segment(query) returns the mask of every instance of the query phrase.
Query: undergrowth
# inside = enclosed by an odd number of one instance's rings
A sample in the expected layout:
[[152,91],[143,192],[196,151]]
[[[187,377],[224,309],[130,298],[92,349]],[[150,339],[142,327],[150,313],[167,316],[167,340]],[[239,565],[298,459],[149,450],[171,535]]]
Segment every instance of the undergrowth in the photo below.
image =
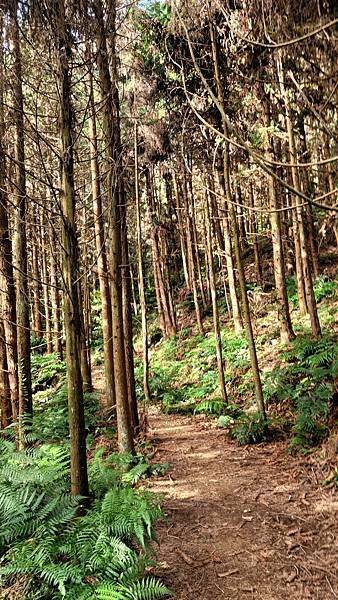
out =
[[[33,434],[37,441],[60,442],[67,440],[69,436],[68,421],[68,414],[67,391],[66,384],[63,383],[58,389],[50,389],[43,392],[37,392],[34,397],[34,409]],[[98,407],[97,397],[95,393],[85,393],[84,398],[86,427],[88,432],[94,428]],[[87,441],[89,445],[92,441],[92,437],[87,436]]]
[[[215,352],[215,340],[212,332],[204,337],[199,334],[188,336],[185,329],[181,334],[161,342],[159,346],[153,354],[151,368],[150,388],[154,402],[160,403],[165,413],[195,414],[200,413],[220,415],[227,411],[227,407],[219,397],[219,385]],[[223,331],[222,340],[225,369],[225,377],[234,400],[239,393],[237,382],[249,369],[249,363],[247,343],[244,337],[235,334],[231,331]],[[142,364],[137,364],[136,371],[137,389],[139,397],[143,397],[142,382]]]
[[289,448],[306,451],[321,441],[328,431],[327,422],[329,414],[329,405],[334,389],[334,381],[338,375],[337,337],[327,334],[317,341],[307,335],[299,336],[293,341],[290,349],[285,350],[280,354],[281,361],[265,376],[264,389],[266,400],[271,407],[283,404],[287,407],[291,406],[296,414],[293,427],[293,436]]
[[[215,341],[212,332],[203,336],[186,328],[178,335],[160,342],[152,354],[150,383],[153,400],[161,405],[162,410],[167,413],[190,414],[194,415],[203,414],[218,417],[220,426],[228,430],[231,436],[240,443],[254,443],[266,439],[268,430],[257,414],[252,413],[254,395],[247,343],[244,335],[237,335],[231,330],[222,331],[222,342],[226,384],[230,404],[224,403],[220,397],[215,350]],[[297,336],[289,347],[280,346],[278,339],[278,331],[274,332],[275,344],[270,344],[271,332],[274,322],[268,322],[265,315],[261,333],[256,334],[257,352],[269,357],[267,349],[271,348],[272,366],[262,369],[262,381],[265,400],[270,412],[269,436],[282,433],[291,434],[290,450],[306,452],[325,438],[328,430],[328,420],[334,380],[337,376],[337,338],[326,331],[320,340],[313,340],[309,334],[304,334],[304,325],[295,320]],[[316,280],[315,291],[318,302],[336,295],[337,285],[323,276]],[[328,318],[322,320],[329,327],[331,315],[329,303],[322,302],[321,309]],[[142,397],[142,365],[137,367],[138,394]],[[288,281],[290,298],[295,291],[293,279]]]
[[[0,438],[0,513],[1,517],[0,546],[0,586],[9,597],[13,588],[22,600],[91,599],[147,600],[168,596],[169,592],[163,584],[154,578],[144,576],[146,569],[152,565],[151,543],[154,539],[154,523],[162,514],[156,497],[141,489],[135,489],[131,486],[140,479],[149,467],[143,460],[133,465],[135,458],[128,455],[113,455],[103,458],[102,451],[95,454],[89,465],[91,490],[94,500],[89,510],[83,516],[78,516],[78,508],[81,498],[74,498],[69,493],[69,457],[67,448],[44,444],[39,447],[17,452],[13,443]],[[132,468],[127,473],[125,467],[132,464]]]
[[[140,487],[142,480],[153,474],[161,475],[168,466],[164,464],[150,464],[143,454],[132,455],[107,452],[107,446],[95,448],[95,433],[100,416],[96,394],[85,395],[85,413],[89,454],[88,467],[91,503],[85,512],[80,510],[83,498],[75,498],[70,494],[69,461],[68,412],[64,364],[57,355],[43,356],[35,354],[33,358],[34,394],[34,413],[33,424],[26,436],[31,446],[18,452],[12,439],[12,429],[1,432],[0,441],[0,597],[22,600],[154,600],[170,596],[170,591],[158,580],[146,573],[154,566],[152,544],[155,539],[154,522],[162,516],[158,498]],[[108,423],[100,433],[106,435],[115,428]]]
[[[338,289],[338,285],[336,281],[330,279],[324,275],[320,275],[314,282],[313,288],[316,302],[319,303],[325,299],[331,299],[337,296]],[[297,283],[295,277],[286,277],[287,285],[287,290],[289,299],[295,307],[299,307],[298,306]]]

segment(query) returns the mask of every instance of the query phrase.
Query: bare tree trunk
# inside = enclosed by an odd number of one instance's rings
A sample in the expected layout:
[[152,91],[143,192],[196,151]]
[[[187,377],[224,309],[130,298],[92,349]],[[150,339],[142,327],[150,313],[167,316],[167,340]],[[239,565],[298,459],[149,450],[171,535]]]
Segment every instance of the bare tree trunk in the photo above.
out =
[[[114,367],[119,449],[122,452],[134,452],[133,434],[128,396],[128,388],[126,368],[123,322],[122,281],[122,251],[121,228],[121,214],[120,207],[124,200],[122,175],[121,154],[122,150],[120,138],[119,105],[118,99],[117,80],[111,81],[108,60],[108,49],[106,35],[106,26],[104,22],[101,1],[97,0],[94,7],[98,26],[97,43],[97,58],[102,96],[104,103],[104,131],[106,150],[109,167],[107,186],[108,200],[110,212],[110,262],[113,340],[114,356]],[[115,35],[116,17],[115,0],[111,0],[109,4],[109,27],[112,37],[110,49],[112,67],[116,76]]]
[[207,248],[209,271],[210,288],[211,292],[212,305],[216,352],[220,387],[222,399],[227,404],[227,395],[224,374],[224,368],[222,352],[222,344],[220,327],[218,306],[217,303],[217,295],[213,260],[211,226],[210,219],[209,194],[206,194],[206,217],[207,239]]
[[176,173],[173,171],[173,180],[174,192],[176,200],[176,211],[178,223],[179,234],[182,260],[183,270],[186,287],[190,290],[192,286],[191,285],[190,275],[188,267],[187,253],[186,244],[186,234],[184,224],[183,209],[180,202],[180,193],[177,181]]
[[54,351],[58,353],[61,360],[63,358],[62,337],[61,311],[60,300],[60,295],[57,258],[58,258],[57,251],[57,247],[55,229],[56,224],[55,220],[55,216],[52,212],[52,220],[54,221],[50,229],[50,253],[51,267],[50,272],[51,294],[51,305],[53,329],[53,343]]
[[201,311],[199,303],[197,286],[195,268],[195,262],[193,244],[193,238],[192,219],[190,211],[188,192],[187,179],[183,160],[180,161],[180,166],[182,185],[182,191],[184,203],[186,224],[186,237],[187,251],[189,278],[191,285],[191,292],[192,290],[197,322],[199,331],[203,335],[205,334],[203,324]]
[[[3,44],[2,33],[0,33],[0,287],[2,291],[2,315],[5,339],[6,356],[13,421],[17,421],[19,406],[19,397],[17,345],[16,312],[16,297],[13,268],[13,261],[11,237],[9,227],[9,218],[8,214],[9,206],[7,188],[7,179],[5,155],[3,145],[4,128],[3,101]],[[2,18],[0,24],[0,32],[2,32]]]
[[[127,236],[126,215],[127,214],[123,214],[122,223],[122,235],[123,243],[122,247],[123,299],[123,314],[124,340],[126,367],[128,394],[128,399],[132,424],[135,434],[139,428],[139,420],[136,393],[136,387],[134,365],[133,330],[131,303],[132,305],[131,283],[131,276],[129,258],[129,252]],[[125,213],[125,207],[122,211]]]
[[31,366],[30,351],[29,293],[28,282],[26,224],[27,199],[26,192],[25,153],[24,128],[21,53],[18,22],[17,17],[18,6],[16,0],[13,7],[11,24],[14,62],[13,71],[14,75],[13,96],[15,127],[16,190],[15,234],[13,243],[16,271],[15,275],[16,283],[16,308],[17,330],[18,366],[19,378],[19,415],[32,415],[32,409]]
[[[246,334],[248,343],[255,389],[255,396],[257,407],[263,418],[266,419],[266,414],[256,348],[253,332],[248,298],[246,284],[245,273],[241,255],[240,243],[238,226],[235,207],[233,202],[231,186],[230,171],[230,164],[229,143],[225,141],[223,152],[224,176],[225,194],[228,207],[233,238],[233,244],[236,263],[238,271],[238,275],[241,293],[242,305]],[[223,90],[220,77],[214,27],[213,23],[210,20],[210,36],[212,44],[212,49],[215,78],[217,89],[218,97],[224,112],[224,101]],[[229,134],[225,118],[222,114],[222,126],[225,137],[229,139]]]
[[94,221],[95,239],[100,290],[102,310],[102,324],[103,344],[105,383],[105,402],[108,408],[114,407],[116,400],[115,393],[113,344],[112,325],[112,313],[111,298],[109,284],[108,265],[106,249],[106,242],[104,228],[103,208],[98,157],[98,151],[95,110],[92,76],[90,71],[89,76],[90,110],[89,121],[89,131],[91,170],[91,178]]
[[[269,175],[267,176],[270,207],[270,218],[272,239],[274,272],[277,301],[278,316],[280,332],[280,336],[282,343],[290,342],[295,336],[292,326],[289,307],[285,278],[285,266],[281,230],[279,207],[275,179]],[[270,125],[270,109],[267,98],[263,101],[265,125],[268,129]],[[266,155],[267,159],[271,161],[274,157],[273,141],[270,137],[267,142]],[[265,94],[264,89],[261,93]]]
[[[266,418],[264,400],[255,342],[253,331],[249,304],[246,285],[245,273],[241,255],[239,235],[237,223],[236,213],[232,199],[230,176],[230,166],[229,145],[225,142],[224,153],[224,176],[226,193],[233,238],[234,253],[238,271],[238,276],[241,293],[243,315],[250,356],[255,389],[255,396],[257,407],[265,420]],[[224,133],[228,138],[227,123],[223,122]]]
[[[0,428],[4,429],[12,423],[12,412],[10,388],[9,383],[7,359],[6,343],[3,319],[0,316],[0,409],[1,413],[0,424]],[[0,309],[1,307],[1,296],[0,298]]]
[[58,4],[57,21],[57,44],[60,136],[61,146],[61,211],[63,262],[64,300],[64,323],[66,339],[66,353],[68,396],[70,440],[71,444],[71,490],[73,495],[89,496],[86,453],[86,440],[83,395],[83,386],[81,372],[81,322],[77,280],[79,275],[78,252],[75,218],[75,202],[73,152],[73,114],[70,100],[71,96],[71,85],[69,69],[69,59],[71,52],[69,36],[66,25],[64,0],[59,0]]
[[[309,251],[311,259],[311,263],[313,274],[315,278],[319,276],[318,247],[317,248],[312,206],[308,203],[305,208],[306,225],[308,244]],[[299,121],[300,133],[300,137],[302,160],[310,162],[311,158],[310,153],[308,149],[306,135],[304,120],[304,116],[303,115]],[[311,183],[308,169],[303,169],[302,171],[305,193],[310,196],[311,194]]]
[[146,169],[145,174],[146,179],[147,199],[150,223],[151,225],[151,235],[153,254],[153,259],[155,283],[156,292],[159,311],[163,321],[164,331],[166,336],[176,335],[176,324],[172,317],[172,313],[168,296],[168,292],[164,277],[164,273],[163,262],[160,250],[159,237],[159,228],[157,222],[155,201],[152,177],[149,169]]
[[53,350],[51,329],[52,331],[51,310],[51,306],[49,296],[49,284],[47,260],[47,245],[45,242],[46,237],[45,232],[46,224],[43,217],[43,213],[41,213],[40,220],[40,228],[41,250],[41,267],[43,286],[44,309],[45,321],[45,332],[44,336],[46,340],[46,348],[49,355]]
[[135,171],[135,188],[137,231],[137,254],[138,274],[139,290],[142,332],[143,362],[143,387],[145,398],[148,404],[151,400],[151,396],[149,384],[149,364],[148,341],[147,311],[144,280],[143,262],[142,257],[142,233],[141,222],[140,201],[139,178],[138,155],[138,147],[137,124],[135,121],[134,138],[134,149]]
[[247,239],[246,234],[244,217],[243,208],[242,203],[243,205],[243,200],[241,188],[238,184],[236,191],[236,197],[237,203],[236,210],[238,226],[239,230],[241,251],[244,251],[247,245]]
[[[86,276],[86,264],[84,267],[84,277],[78,279],[78,296],[80,305],[79,308],[81,335],[81,345],[80,358],[83,388],[83,392],[92,392],[93,390],[91,371],[90,350],[90,302],[87,277]],[[86,256],[86,252],[84,252],[84,256]]]
[[37,220],[34,208],[33,206],[33,210],[32,249],[32,276],[33,310],[32,308],[33,320],[33,330],[37,338],[42,338],[42,325],[41,302],[40,300],[41,296],[40,276],[39,259],[39,241]]
[[[310,317],[311,327],[313,335],[317,337],[321,335],[321,331],[313,289],[312,277],[310,268],[303,214],[301,203],[298,195],[296,198],[296,212],[301,256],[302,278],[305,294],[305,299],[308,311]],[[289,98],[285,88],[284,77],[284,70],[281,56],[279,53],[278,58],[278,72],[281,91],[285,106],[286,112],[286,124],[288,137],[290,158],[292,163],[297,163],[297,154]],[[298,168],[296,166],[291,167],[293,186],[297,191],[301,191],[301,187]]]
[[[253,244],[254,258],[256,277],[257,284],[262,288],[263,286],[263,276],[261,260],[258,242],[258,235],[256,219],[254,211],[250,211],[251,228],[251,232],[253,237]],[[254,208],[254,201],[253,186],[250,181],[249,188],[249,204],[251,208]]]
[[[189,212],[191,218],[192,238],[193,247],[192,247],[194,258],[194,263],[196,266],[197,277],[202,303],[204,310],[208,309],[207,308],[207,303],[203,283],[201,267],[200,255],[199,250],[197,229],[196,224],[196,206],[194,197],[193,182],[192,178],[193,176],[193,171],[188,174],[188,191],[190,198],[189,206],[191,209],[191,213]],[[192,171],[192,165],[191,168]]]
[[224,246],[228,277],[229,287],[229,292],[232,310],[235,332],[240,333],[243,329],[243,323],[236,288],[235,270],[230,229],[228,216],[226,191],[224,175],[223,158],[218,154],[217,170],[220,188],[224,201],[224,206],[223,210],[225,211],[223,222],[224,230]]

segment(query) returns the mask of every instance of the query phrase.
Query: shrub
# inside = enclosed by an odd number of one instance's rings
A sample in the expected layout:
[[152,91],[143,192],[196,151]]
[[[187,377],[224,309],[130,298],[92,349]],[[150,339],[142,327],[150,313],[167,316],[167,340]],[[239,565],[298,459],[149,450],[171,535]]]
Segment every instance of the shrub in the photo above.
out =
[[329,401],[333,392],[333,382],[338,373],[337,341],[335,336],[327,335],[316,341],[309,336],[298,336],[293,342],[291,348],[283,352],[281,356],[285,363],[276,366],[265,378],[264,385],[264,392],[266,400],[270,403],[277,402],[291,401],[296,414],[293,430],[294,436],[290,445],[291,449],[297,449],[305,451],[322,440],[327,431],[327,420],[329,413]]
[[267,438],[268,425],[267,422],[260,413],[256,412],[257,413],[243,414],[237,419],[232,427],[231,426],[230,433],[231,437],[237,440],[240,445],[259,443]]

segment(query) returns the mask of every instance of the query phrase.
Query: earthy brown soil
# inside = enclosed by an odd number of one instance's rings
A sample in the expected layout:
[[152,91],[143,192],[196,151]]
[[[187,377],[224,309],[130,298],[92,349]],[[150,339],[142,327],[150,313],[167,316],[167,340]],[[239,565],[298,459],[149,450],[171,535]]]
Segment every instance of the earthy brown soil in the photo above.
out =
[[171,462],[171,468],[164,476],[148,483],[153,491],[165,494],[164,511],[169,518],[158,525],[159,549],[157,553],[159,564],[156,572],[175,593],[177,600],[247,600],[274,600],[295,599],[327,600],[338,597],[338,530],[337,523],[338,497],[333,490],[324,489],[313,470],[304,466],[306,458],[296,459],[287,454],[284,441],[248,447],[240,447],[228,440],[223,432],[212,427],[202,418],[155,414],[150,416],[150,435],[157,448],[156,460]]

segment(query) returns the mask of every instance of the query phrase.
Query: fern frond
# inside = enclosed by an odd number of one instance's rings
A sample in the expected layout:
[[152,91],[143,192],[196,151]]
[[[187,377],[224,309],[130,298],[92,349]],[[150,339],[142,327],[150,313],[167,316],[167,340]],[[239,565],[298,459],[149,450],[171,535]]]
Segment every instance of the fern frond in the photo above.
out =
[[97,600],[157,600],[171,596],[170,590],[159,581],[152,577],[149,577],[127,586],[123,585],[118,586],[112,585],[104,585],[99,587],[97,591]]

